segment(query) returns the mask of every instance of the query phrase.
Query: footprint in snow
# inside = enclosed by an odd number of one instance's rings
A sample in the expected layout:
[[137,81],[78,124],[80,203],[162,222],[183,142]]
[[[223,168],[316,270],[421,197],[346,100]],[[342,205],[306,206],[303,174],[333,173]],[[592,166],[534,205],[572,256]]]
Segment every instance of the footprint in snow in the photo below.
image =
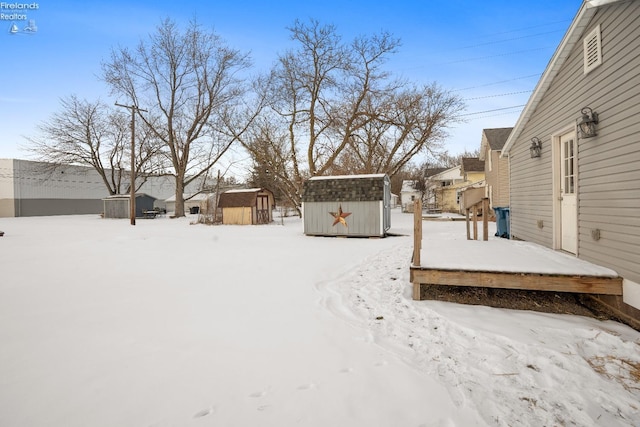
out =
[[213,407],[209,407],[197,412],[193,416],[193,418],[199,418],[204,417],[213,413],[214,411],[215,413],[215,408]]
[[250,394],[249,396],[253,398],[259,398],[263,397],[268,393],[265,391],[257,391],[255,392]]
[[314,383],[309,383],[307,384],[299,385],[298,390],[304,391],[302,390],[308,390],[312,389],[317,388],[317,385]]

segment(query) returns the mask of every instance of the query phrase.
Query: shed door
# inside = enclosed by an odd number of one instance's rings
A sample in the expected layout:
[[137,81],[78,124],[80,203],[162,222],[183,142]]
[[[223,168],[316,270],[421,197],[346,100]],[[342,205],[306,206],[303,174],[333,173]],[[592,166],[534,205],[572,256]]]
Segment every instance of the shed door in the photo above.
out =
[[561,242],[560,247],[561,249],[574,254],[577,254],[577,196],[576,192],[577,188],[577,147],[575,133],[571,132],[560,137],[560,191]]
[[257,224],[267,224],[270,222],[269,211],[269,199],[267,195],[257,195]]

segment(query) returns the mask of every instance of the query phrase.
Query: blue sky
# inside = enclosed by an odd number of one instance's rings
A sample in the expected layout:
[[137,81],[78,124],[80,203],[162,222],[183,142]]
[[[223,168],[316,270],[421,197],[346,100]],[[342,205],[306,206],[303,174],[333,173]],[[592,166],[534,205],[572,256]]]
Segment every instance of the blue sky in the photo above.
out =
[[[525,103],[581,4],[581,0],[500,1],[424,0],[405,1],[349,0],[333,0],[314,2],[281,0],[272,2],[247,0],[225,1],[131,1],[87,2],[63,0],[36,1],[38,10],[9,10],[7,4],[17,3],[12,1],[2,2],[4,18],[0,20],[0,44],[2,55],[0,103],[0,158],[29,158],[19,147],[26,143],[25,136],[37,136],[37,125],[59,110],[59,99],[72,94],[91,100],[99,98],[111,103],[107,88],[99,79],[101,61],[107,59],[113,46],[134,46],[152,32],[163,18],[169,17],[179,23],[185,23],[195,16],[201,24],[215,30],[231,47],[252,53],[255,72],[268,69],[279,54],[291,46],[287,28],[297,19],[305,21],[311,18],[327,24],[334,24],[346,41],[358,35],[370,35],[385,30],[402,40],[402,46],[387,64],[389,70],[418,84],[436,82],[467,100],[466,122],[453,127],[445,144],[452,154],[479,148],[482,128],[514,126],[521,108],[511,108]],[[25,14],[28,20],[6,20],[6,14]],[[31,33],[22,31],[31,19],[38,30]],[[9,30],[14,22],[21,31],[14,35]]]

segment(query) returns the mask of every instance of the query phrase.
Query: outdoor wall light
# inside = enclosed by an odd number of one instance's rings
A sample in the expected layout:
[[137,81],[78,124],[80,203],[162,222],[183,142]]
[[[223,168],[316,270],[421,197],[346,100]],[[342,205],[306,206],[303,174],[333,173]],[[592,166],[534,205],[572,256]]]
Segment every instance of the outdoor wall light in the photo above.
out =
[[593,137],[597,135],[596,130],[596,126],[598,123],[598,114],[588,107],[585,107],[581,109],[582,117],[577,120],[577,125],[580,138],[589,138]]
[[530,140],[532,141],[530,149],[531,158],[537,158],[541,156],[541,147],[542,149],[541,141],[536,137],[534,137]]

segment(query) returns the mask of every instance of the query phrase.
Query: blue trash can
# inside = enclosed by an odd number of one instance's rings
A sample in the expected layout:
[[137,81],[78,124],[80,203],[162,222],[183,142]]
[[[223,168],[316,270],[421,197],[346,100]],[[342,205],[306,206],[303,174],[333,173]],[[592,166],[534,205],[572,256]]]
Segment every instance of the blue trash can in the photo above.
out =
[[509,207],[493,207],[496,215],[496,228],[497,228],[495,236],[498,236],[504,238],[509,238],[510,234],[509,217]]

